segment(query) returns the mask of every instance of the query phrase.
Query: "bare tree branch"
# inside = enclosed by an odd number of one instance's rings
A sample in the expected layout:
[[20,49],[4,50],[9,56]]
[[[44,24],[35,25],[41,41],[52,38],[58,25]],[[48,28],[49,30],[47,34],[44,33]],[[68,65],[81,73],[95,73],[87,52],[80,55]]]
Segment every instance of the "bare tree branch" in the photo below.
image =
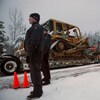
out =
[[12,37],[12,41],[14,41],[17,36],[24,31],[25,27],[23,24],[23,20],[22,13],[21,11],[17,11],[19,10],[15,8],[15,9],[9,11],[9,14],[11,22],[9,25],[9,27],[10,33]]

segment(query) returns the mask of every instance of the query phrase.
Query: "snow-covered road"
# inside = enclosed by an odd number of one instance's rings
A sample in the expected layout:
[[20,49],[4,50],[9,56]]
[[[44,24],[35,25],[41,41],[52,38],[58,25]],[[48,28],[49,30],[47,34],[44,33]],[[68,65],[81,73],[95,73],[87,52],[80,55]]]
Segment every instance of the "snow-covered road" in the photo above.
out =
[[[52,79],[51,80],[51,84],[47,86],[43,86],[43,90],[44,92],[42,97],[36,100],[100,100],[100,64],[92,64],[94,65],[89,65],[72,68],[61,69],[55,70],[51,70],[51,75]],[[26,100],[27,94],[28,96],[31,90],[32,92],[32,87],[28,88],[23,88],[25,89],[19,88],[21,89],[16,89],[16,90],[11,88],[11,85],[13,80],[13,76],[9,76],[5,77],[0,77],[0,100]],[[23,79],[23,74],[21,74],[17,76],[20,80],[20,83]],[[30,75],[28,74],[29,81],[31,82],[30,79]]]
[[[55,80],[62,78],[72,77],[76,77],[82,74],[96,71],[100,71],[100,64],[92,64],[92,65],[78,66],[79,67],[66,68],[53,70],[49,71],[51,72],[51,77],[52,81]],[[10,88],[12,88],[13,78],[13,76],[2,76],[4,77],[0,77],[0,90]],[[19,74],[18,77],[21,84],[23,80],[23,74]],[[30,83],[31,83],[30,74],[28,73],[27,75]]]

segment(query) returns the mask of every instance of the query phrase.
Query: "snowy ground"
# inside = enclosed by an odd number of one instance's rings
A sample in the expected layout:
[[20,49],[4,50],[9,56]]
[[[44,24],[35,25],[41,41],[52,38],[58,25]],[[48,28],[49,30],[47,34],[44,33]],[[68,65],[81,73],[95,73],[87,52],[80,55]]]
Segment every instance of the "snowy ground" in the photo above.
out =
[[[51,79],[51,84],[47,86],[43,86],[43,89],[44,93],[42,97],[36,100],[100,100],[100,77],[100,64],[94,64],[96,65],[91,65],[83,66],[75,68],[62,69],[56,70],[52,70],[51,73],[52,81]],[[32,89],[32,87],[23,89],[22,88],[15,90],[11,88],[11,83],[13,79],[13,76],[8,76],[10,77],[1,77],[0,80],[0,100],[26,100],[27,95],[29,95],[29,94]],[[22,79],[23,75],[18,75],[21,83]],[[30,77],[29,80],[30,82]],[[29,74],[28,75],[29,77]]]

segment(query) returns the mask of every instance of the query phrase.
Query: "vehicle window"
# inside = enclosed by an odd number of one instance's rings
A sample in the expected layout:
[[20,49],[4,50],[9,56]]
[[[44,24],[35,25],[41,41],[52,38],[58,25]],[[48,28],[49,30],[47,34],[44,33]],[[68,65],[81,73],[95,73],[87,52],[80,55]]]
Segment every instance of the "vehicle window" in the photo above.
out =
[[69,36],[74,37],[77,35],[75,34],[77,33],[73,32],[73,30],[70,30],[70,32]]
[[46,22],[43,26],[43,27],[47,29],[49,33],[50,32],[53,31],[53,21],[50,20]]
[[62,32],[62,24],[58,23],[56,23],[56,31],[58,32]]

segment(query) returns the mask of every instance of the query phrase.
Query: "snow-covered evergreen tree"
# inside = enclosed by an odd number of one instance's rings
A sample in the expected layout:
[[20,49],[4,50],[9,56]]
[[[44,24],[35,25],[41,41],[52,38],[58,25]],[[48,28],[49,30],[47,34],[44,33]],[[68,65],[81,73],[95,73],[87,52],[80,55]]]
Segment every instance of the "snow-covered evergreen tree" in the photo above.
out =
[[4,22],[0,21],[0,55],[4,53],[5,49],[4,48],[4,40],[5,42],[4,36],[5,38],[4,33],[5,33],[3,29],[4,29],[4,25],[3,27]]
[[16,37],[16,38],[12,45],[14,49],[15,50],[19,48],[22,42],[23,40],[24,42],[25,36],[25,32],[24,32],[20,34]]

